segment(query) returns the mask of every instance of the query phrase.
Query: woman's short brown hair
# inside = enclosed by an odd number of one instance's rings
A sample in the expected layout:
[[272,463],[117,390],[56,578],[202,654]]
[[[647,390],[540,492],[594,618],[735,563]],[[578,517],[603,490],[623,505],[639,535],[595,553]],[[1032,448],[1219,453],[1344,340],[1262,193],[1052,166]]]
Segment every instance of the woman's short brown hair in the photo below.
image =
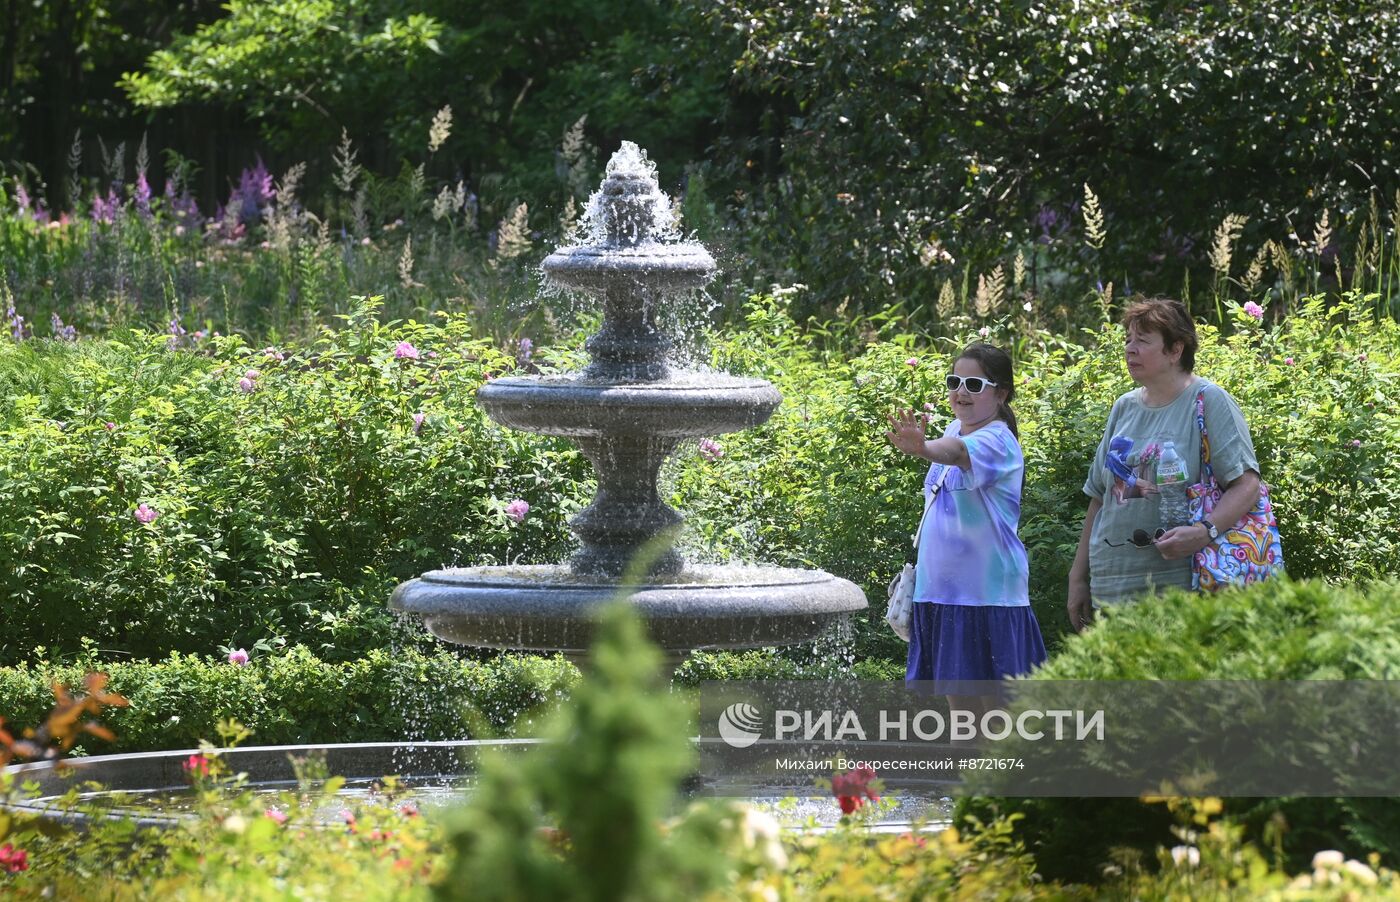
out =
[[1136,328],[1138,332],[1156,332],[1163,336],[1164,350],[1179,343],[1183,349],[1179,363],[1183,371],[1192,372],[1199,343],[1194,323],[1182,302],[1176,299],[1161,297],[1150,298],[1139,296],[1128,305],[1123,317],[1124,329]]

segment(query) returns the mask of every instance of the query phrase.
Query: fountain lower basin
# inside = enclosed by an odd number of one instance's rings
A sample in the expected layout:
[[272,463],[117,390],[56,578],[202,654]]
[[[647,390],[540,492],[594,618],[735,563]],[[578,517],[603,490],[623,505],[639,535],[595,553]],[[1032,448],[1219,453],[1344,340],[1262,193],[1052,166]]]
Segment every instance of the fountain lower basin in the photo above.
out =
[[574,573],[565,565],[534,566],[457,568],[432,571],[397,587],[390,602],[391,608],[420,618],[432,633],[451,642],[483,647],[559,652],[572,659],[581,657],[591,641],[594,609],[618,597],[625,597],[641,616],[651,637],[674,662],[692,649],[752,648],[816,640],[840,620],[867,607],[864,595],[856,585],[822,571],[767,567],[725,566],[690,566],[680,574],[651,583],[630,585]]
[[[274,801],[280,794],[300,791],[292,760],[316,755],[325,761],[327,774],[344,778],[345,784],[314,817],[323,825],[344,829],[343,808],[349,803],[378,802],[397,805],[410,801],[423,812],[459,804],[470,798],[481,754],[498,750],[511,754],[527,754],[541,742],[531,739],[252,746],[215,750],[233,773],[245,774],[244,788]],[[2,769],[20,785],[34,785],[38,793],[31,798],[0,804],[0,811],[34,816],[80,828],[97,820],[129,820],[141,828],[171,829],[195,815],[194,797],[182,766],[191,755],[209,754],[208,750],[186,749],[87,757],[13,765]],[[920,823],[924,829],[940,829],[950,823],[952,781],[902,774],[886,794],[894,804],[869,822],[872,832],[903,832]],[[826,832],[842,820],[832,797],[816,795],[811,779],[793,778],[790,782],[751,786],[744,800],[775,815],[784,826],[803,832]],[[385,777],[394,774],[399,788],[391,801],[379,794]],[[691,783],[683,798],[716,795],[702,783]],[[86,785],[78,797],[83,807],[69,807],[62,799],[73,787]],[[739,797],[731,787],[723,796]]]

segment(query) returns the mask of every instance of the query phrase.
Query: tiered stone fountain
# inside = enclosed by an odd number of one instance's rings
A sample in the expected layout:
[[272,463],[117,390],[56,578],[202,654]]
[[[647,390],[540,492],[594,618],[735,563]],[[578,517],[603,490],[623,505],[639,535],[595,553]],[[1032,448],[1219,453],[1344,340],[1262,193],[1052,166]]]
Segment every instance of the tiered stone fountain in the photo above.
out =
[[479,389],[478,401],[492,419],[512,429],[573,439],[593,463],[599,484],[596,498],[569,523],[581,544],[567,565],[453,568],[433,571],[397,587],[390,606],[421,618],[432,633],[451,642],[481,647],[560,652],[577,660],[588,646],[593,608],[624,593],[646,621],[651,637],[676,661],[693,649],[738,648],[798,643],[816,638],[837,620],[867,606],[857,586],[821,571],[751,566],[701,566],[687,563],[672,545],[684,518],[661,499],[656,488],[660,467],[684,440],[744,430],[767,421],[782,399],[768,381],[674,369],[667,356],[673,344],[658,323],[658,310],[671,298],[706,285],[717,267],[704,246],[676,236],[669,199],[659,190],[654,168],[636,145],[626,141],[608,164],[606,175],[586,212],[587,243],[558,250],[542,263],[546,278],[561,288],[596,298],[604,308],[604,326],[585,343],[592,363],[579,374],[500,378]]

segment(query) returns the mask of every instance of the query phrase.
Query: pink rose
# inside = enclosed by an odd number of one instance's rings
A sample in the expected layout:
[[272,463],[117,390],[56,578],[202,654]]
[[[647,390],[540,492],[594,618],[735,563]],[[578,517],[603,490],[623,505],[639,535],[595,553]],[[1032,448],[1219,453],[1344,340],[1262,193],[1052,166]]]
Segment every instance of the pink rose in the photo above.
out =
[[209,758],[199,753],[196,753],[189,756],[182,764],[182,768],[189,777],[207,777],[210,773],[210,766],[211,762]]
[[917,367],[919,364],[919,358],[912,356],[905,360],[905,364],[910,367]]
[[286,823],[288,819],[288,815],[276,808],[268,807],[265,812],[265,816],[280,826]]
[[240,648],[230,651],[227,657],[228,663],[241,667],[246,666],[249,662],[249,655],[245,649]]
[[516,523],[521,523],[526,517],[530,509],[530,505],[522,499],[514,499],[505,507],[505,514]]
[[239,379],[237,385],[240,392],[247,394],[253,393],[256,389],[256,383],[251,379],[245,376]]
[[395,359],[403,359],[418,360],[420,355],[418,349],[408,341],[401,341],[396,346],[394,352]]
[[1243,304],[1243,311],[1251,317],[1257,320],[1262,320],[1264,313],[1263,308],[1255,302],[1251,301]]
[[154,521],[159,515],[157,511],[144,503],[140,503],[134,513],[135,518],[141,523],[148,524]]
[[0,847],[0,868],[9,873],[17,873],[28,869],[27,851],[7,843]]

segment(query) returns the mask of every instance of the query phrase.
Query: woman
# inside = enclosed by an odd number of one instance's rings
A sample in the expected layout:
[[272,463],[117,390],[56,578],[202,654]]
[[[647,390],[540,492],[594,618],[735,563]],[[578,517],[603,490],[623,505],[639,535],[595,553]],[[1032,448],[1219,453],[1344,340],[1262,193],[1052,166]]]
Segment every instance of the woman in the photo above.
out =
[[[1072,627],[1080,631],[1092,621],[1095,606],[1130,601],[1150,591],[1191,586],[1192,556],[1241,519],[1258,501],[1261,480],[1252,440],[1239,406],[1222,388],[1192,373],[1198,341],[1193,321],[1179,300],[1158,298],[1137,300],[1125,311],[1125,359],[1130,377],[1140,386],[1116,399],[1083,490],[1091,498],[1069,578],[1067,609]],[[1200,482],[1200,435],[1195,416],[1195,398],[1202,392],[1215,478],[1225,492],[1209,520],[1163,528],[1155,469],[1164,445],[1171,441],[1186,469],[1186,485]]]
[[1024,466],[1011,399],[1015,395],[1011,359],[1002,349],[976,342],[963,350],[946,379],[949,401],[956,418],[937,440],[925,440],[926,418],[907,409],[890,416],[889,440],[899,451],[932,461],[925,483],[925,495],[939,487],[920,535],[906,680],[936,682],[935,691],[948,695],[954,708],[983,711],[989,703],[973,696],[979,687],[958,687],[960,681],[994,681],[1029,671],[1047,656],[1039,627],[1028,601],[1028,556],[1017,534]]

